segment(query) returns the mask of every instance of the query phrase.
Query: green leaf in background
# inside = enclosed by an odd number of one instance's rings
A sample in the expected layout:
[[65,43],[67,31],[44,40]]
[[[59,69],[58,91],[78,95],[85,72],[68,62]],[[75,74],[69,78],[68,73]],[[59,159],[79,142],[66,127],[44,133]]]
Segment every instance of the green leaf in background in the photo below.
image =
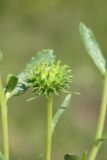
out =
[[43,50],[39,52],[33,57],[32,58],[28,64],[26,66],[23,72],[21,72],[18,76],[18,80],[17,84],[14,89],[11,93],[11,94],[9,98],[13,96],[17,96],[24,93],[29,87],[26,79],[26,70],[31,68],[33,64],[35,64],[41,62],[43,60],[49,61],[49,62],[55,59],[55,55],[54,57],[53,50],[51,49],[43,49]]
[[88,53],[98,68],[103,75],[105,72],[106,65],[106,61],[104,57],[103,56],[102,52],[99,47],[98,43],[97,43],[95,38],[91,30],[88,28],[82,23],[81,22],[79,28],[81,37],[86,48]]
[[5,159],[4,155],[0,152],[0,160],[5,160]]
[[82,160],[87,160],[87,151],[85,151],[82,156]]
[[77,155],[73,154],[65,154],[64,159],[65,160],[80,160],[80,159]]
[[58,122],[64,111],[68,108],[71,98],[71,94],[68,94],[65,98],[61,106],[56,113],[53,118],[52,125],[52,132],[54,132],[54,130]]

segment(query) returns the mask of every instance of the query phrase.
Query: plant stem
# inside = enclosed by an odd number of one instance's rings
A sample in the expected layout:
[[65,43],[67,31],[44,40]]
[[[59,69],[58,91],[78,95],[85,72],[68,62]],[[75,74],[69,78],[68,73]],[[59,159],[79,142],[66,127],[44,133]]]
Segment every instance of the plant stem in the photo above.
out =
[[50,160],[51,158],[51,148],[52,134],[52,96],[50,96],[52,95],[48,96],[47,101],[47,132],[46,136],[47,134],[46,145],[46,160]]
[[5,159],[5,160],[9,160],[9,150],[8,135],[8,126],[7,111],[7,102],[6,98],[4,94],[4,91],[2,86],[1,75],[0,77],[0,103],[1,107],[2,121],[3,136],[4,153]]
[[99,117],[98,124],[96,132],[95,141],[90,154],[89,159],[90,160],[95,160],[96,157],[99,149],[101,145],[100,141],[99,143],[95,143],[98,142],[99,139],[102,138],[103,131],[106,114],[107,104],[107,69],[105,73],[104,85],[102,99],[100,112]]

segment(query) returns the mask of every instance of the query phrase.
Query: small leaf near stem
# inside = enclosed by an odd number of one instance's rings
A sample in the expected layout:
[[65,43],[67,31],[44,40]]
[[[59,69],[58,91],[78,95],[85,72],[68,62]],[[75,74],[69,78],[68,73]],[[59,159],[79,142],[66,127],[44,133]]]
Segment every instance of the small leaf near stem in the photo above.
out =
[[46,160],[50,160],[51,158],[51,151],[52,137],[52,95],[49,95],[47,98],[47,132],[46,136],[47,134],[46,143]]
[[68,94],[65,98],[63,102],[56,113],[55,114],[53,118],[52,125],[52,133],[53,133],[58,121],[59,121],[59,120],[64,112],[69,106],[69,105],[71,98],[71,94]]
[[12,91],[14,90],[18,82],[18,77],[17,77],[14,75],[10,73],[9,75],[8,73],[7,80],[7,81],[5,89],[6,98],[9,99],[11,96]]
[[5,160],[9,160],[9,150],[8,135],[8,126],[7,111],[7,102],[6,98],[4,94],[4,91],[2,86],[1,75],[0,77],[0,103],[1,107],[2,121],[3,135],[3,140],[4,148],[4,152]]
[[104,124],[106,115],[107,105],[107,71],[106,69],[105,75],[104,86],[102,98],[102,102],[101,105],[99,118],[98,123],[96,134],[95,139],[95,141],[90,154],[89,159],[90,160],[95,160],[99,149],[101,145],[101,143],[95,143],[99,141],[99,139],[101,139],[103,135]]

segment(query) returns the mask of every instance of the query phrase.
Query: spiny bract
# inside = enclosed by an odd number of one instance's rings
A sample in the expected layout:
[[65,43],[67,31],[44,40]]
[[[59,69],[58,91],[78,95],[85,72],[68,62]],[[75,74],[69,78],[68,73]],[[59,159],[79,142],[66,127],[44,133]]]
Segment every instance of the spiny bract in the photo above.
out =
[[62,91],[62,92],[66,92],[66,89],[69,88],[69,85],[71,81],[71,71],[67,65],[64,65],[62,66],[60,61],[59,60],[56,64],[55,61],[56,60],[53,60],[50,62],[43,60],[40,63],[32,64],[33,65],[29,68],[31,69],[26,70],[27,76],[27,80],[29,84],[29,86],[32,86],[33,88],[33,92],[35,92],[37,96],[43,93],[46,95],[49,95],[53,93],[57,94],[57,92]]

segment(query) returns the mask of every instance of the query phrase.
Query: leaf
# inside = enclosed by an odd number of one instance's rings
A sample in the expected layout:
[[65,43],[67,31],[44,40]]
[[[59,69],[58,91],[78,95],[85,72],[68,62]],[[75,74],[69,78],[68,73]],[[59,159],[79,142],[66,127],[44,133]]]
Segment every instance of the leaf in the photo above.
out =
[[73,154],[65,154],[64,159],[65,160],[80,160],[80,159],[77,155]]
[[85,151],[82,156],[82,160],[87,160],[87,151]]
[[0,152],[0,160],[5,160],[5,159],[4,155]]
[[26,69],[28,69],[32,67],[32,65],[39,63],[43,60],[45,61],[52,62],[50,61],[55,60],[55,55],[53,53],[55,52],[51,49],[44,49],[38,52],[37,53],[35,57],[32,57],[32,58],[28,64],[26,65]]
[[18,78],[14,75],[10,73],[11,74],[8,74],[7,78],[6,89],[5,87],[5,92],[11,92],[15,87],[18,81]]
[[95,38],[91,30],[88,28],[82,23],[80,23],[79,30],[80,30],[80,34],[82,38],[84,44],[88,53],[94,62],[95,64],[103,75],[104,75],[106,66],[106,61],[104,57],[103,56],[102,51],[101,51],[99,46],[98,43],[97,43]]
[[65,98],[61,106],[56,113],[53,118],[52,125],[52,132],[54,132],[54,130],[60,118],[64,112],[68,107],[71,99],[71,94],[68,94]]
[[18,82],[18,77],[17,77],[14,75],[10,73],[9,75],[8,73],[7,80],[5,90],[6,97],[8,100],[11,96],[12,91],[13,91],[16,86]]
[[16,86],[11,94],[13,96],[17,96],[24,93],[28,88],[28,86],[26,78],[26,73],[23,72],[19,74],[18,77],[18,82]]

